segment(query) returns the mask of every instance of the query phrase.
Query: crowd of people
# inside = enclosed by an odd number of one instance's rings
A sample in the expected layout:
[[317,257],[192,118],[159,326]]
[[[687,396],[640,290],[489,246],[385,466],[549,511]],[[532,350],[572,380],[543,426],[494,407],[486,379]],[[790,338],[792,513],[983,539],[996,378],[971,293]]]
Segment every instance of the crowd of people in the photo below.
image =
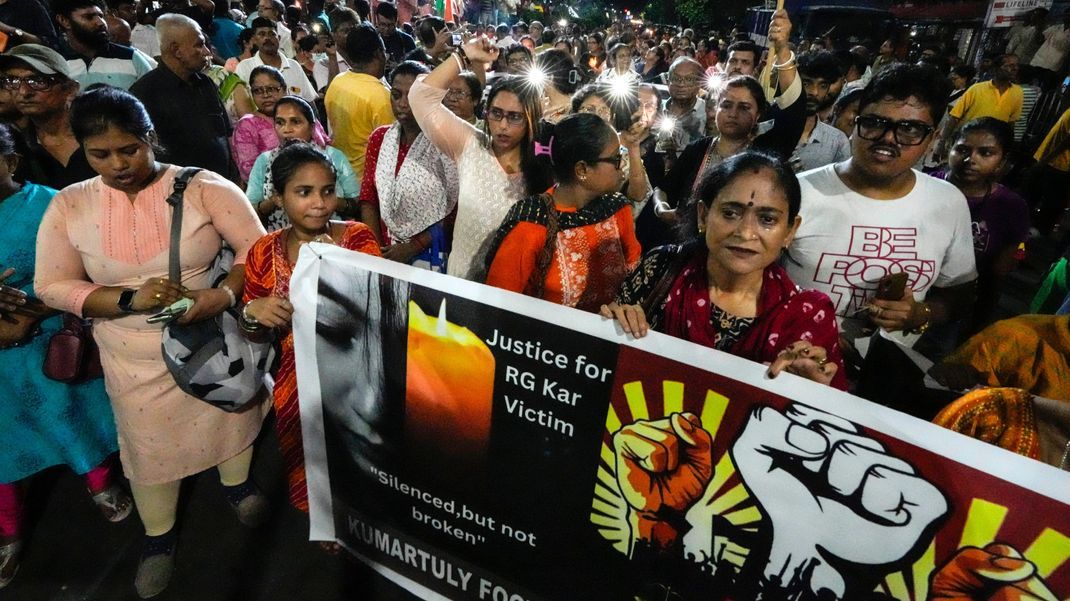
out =
[[[1023,153],[1023,133],[1039,93],[1056,90],[1070,51],[1070,19],[1053,22],[1037,10],[1007,36],[1006,50],[975,67],[942,47],[900,48],[893,40],[865,40],[847,49],[830,40],[798,40],[787,12],[773,13],[765,50],[743,35],[618,23],[597,31],[563,23],[490,24],[480,8],[467,26],[458,15],[436,16],[425,1],[261,0],[243,5],[215,0],[8,0],[0,4],[0,157],[0,361],[6,368],[9,397],[0,414],[10,444],[0,456],[0,588],[14,578],[24,535],[22,488],[35,473],[62,464],[79,474],[106,520],[123,521],[135,508],[146,530],[134,587],[143,599],[164,591],[174,570],[177,499],[183,478],[215,467],[238,520],[253,528],[269,518],[269,501],[249,477],[254,442],[271,410],[287,473],[290,506],[308,512],[291,321],[290,278],[302,245],[321,241],[616,319],[624,337],[642,337],[652,330],[767,365],[770,378],[786,372],[842,390],[863,392],[857,383],[873,376],[873,347],[890,344],[917,350],[938,363],[932,375],[953,389],[1015,387],[1055,400],[1070,401],[1070,326],[1065,315],[1028,315],[997,323],[999,295],[1033,237],[1055,233],[1070,198],[1070,110],[1056,120],[1033,155]],[[181,390],[161,357],[162,326],[145,319],[184,298],[194,301],[176,323],[193,323],[235,309],[245,336],[278,345],[272,400],[228,414]],[[77,327],[92,329],[104,378],[65,383],[45,376],[52,338]],[[184,167],[201,168],[184,187],[179,281],[169,277],[171,214],[167,201]],[[1069,423],[1006,425],[1042,432],[1033,456],[1055,463],[1070,434]],[[235,252],[235,266],[218,285],[208,280],[209,267],[225,245]],[[1070,312],[1065,276],[1052,275],[1047,304]]]

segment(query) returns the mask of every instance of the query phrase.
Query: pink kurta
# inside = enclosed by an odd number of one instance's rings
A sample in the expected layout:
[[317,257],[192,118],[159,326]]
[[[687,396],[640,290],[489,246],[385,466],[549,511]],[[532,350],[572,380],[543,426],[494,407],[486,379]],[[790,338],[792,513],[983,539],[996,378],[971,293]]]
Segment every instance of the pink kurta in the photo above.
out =
[[[239,413],[227,413],[179,390],[161,357],[162,326],[147,324],[145,313],[120,317],[94,319],[93,334],[100,348],[106,387],[112,403],[118,429],[120,454],[127,478],[145,486],[173,481],[217,465],[247,448],[258,435],[267,403]],[[149,278],[167,277],[171,208],[166,202],[179,167],[170,166],[159,180],[139,193],[132,203],[124,193],[108,187],[97,177],[69,187],[57,194],[42,220],[37,239],[38,260],[35,284],[37,295],[51,307],[80,314],[86,297],[100,286],[140,287]],[[246,252],[265,233],[251,206],[235,185],[212,172],[202,172],[195,177],[185,192],[181,253],[183,284],[193,290],[207,287],[207,271],[224,238],[236,251],[236,263],[244,264]]]

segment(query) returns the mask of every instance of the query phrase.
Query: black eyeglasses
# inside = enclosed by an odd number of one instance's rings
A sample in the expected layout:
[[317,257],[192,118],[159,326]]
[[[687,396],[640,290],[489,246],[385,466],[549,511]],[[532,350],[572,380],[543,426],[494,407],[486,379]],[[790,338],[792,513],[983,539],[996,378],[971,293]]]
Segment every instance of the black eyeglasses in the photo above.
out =
[[609,157],[599,157],[588,162],[591,163],[608,163],[614,166],[615,169],[620,170],[627,157],[627,151],[625,148],[621,147],[617,154]]
[[6,76],[0,77],[0,87],[6,90],[13,91],[19,90],[23,84],[27,85],[30,89],[37,91],[44,91],[53,87],[59,83],[58,79],[50,76],[40,75],[36,75],[23,78],[12,76]]
[[894,121],[878,116],[866,116],[856,116],[855,121],[859,135],[863,140],[874,141],[882,139],[890,129],[894,131],[894,137],[896,142],[901,145],[912,146],[920,145],[936,128],[923,122],[905,120],[901,121]]
[[277,86],[264,86],[260,87],[255,87],[251,88],[252,95],[267,95],[274,94],[282,92],[285,88]]
[[491,121],[498,122],[502,121],[504,119],[511,125],[515,126],[525,122],[526,118],[525,114],[521,112],[509,111],[504,111],[496,107],[493,107],[487,113],[486,118]]

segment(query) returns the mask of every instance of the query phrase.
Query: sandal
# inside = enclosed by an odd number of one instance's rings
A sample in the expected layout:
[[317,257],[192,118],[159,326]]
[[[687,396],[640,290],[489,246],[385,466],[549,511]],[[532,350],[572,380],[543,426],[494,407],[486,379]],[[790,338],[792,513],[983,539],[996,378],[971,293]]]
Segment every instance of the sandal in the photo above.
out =
[[132,499],[122,488],[117,485],[113,485],[100,492],[92,495],[92,500],[101,511],[103,515],[109,522],[116,523],[122,521],[131,514],[134,504]]
[[0,589],[6,587],[13,579],[17,573],[19,568],[19,557],[22,544],[20,540],[16,540],[7,544],[0,546]]
[[269,502],[255,484],[248,480],[241,484],[233,486],[223,486],[224,495],[236,514],[240,523],[251,528],[263,524],[269,516],[270,510]]
[[157,596],[167,588],[173,574],[175,561],[176,537],[173,529],[166,534],[158,536],[144,536],[144,546],[136,574],[134,585],[139,598],[146,599]]

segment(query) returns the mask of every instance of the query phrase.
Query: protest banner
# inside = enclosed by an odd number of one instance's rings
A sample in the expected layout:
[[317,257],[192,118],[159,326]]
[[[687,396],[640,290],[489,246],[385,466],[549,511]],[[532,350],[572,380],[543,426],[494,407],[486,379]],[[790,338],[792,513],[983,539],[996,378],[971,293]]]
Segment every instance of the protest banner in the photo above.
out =
[[1054,0],[991,0],[989,4],[985,19],[985,28],[1000,28],[1011,27],[1018,21],[1024,20],[1029,12],[1037,8],[1051,9]]
[[598,316],[329,246],[316,244],[303,249],[291,286],[297,366],[314,540],[335,540],[424,599],[515,601],[580,599],[705,600],[732,599],[1067,599],[1070,591],[1070,474],[789,374],[770,380],[761,365],[659,334],[635,341]]

